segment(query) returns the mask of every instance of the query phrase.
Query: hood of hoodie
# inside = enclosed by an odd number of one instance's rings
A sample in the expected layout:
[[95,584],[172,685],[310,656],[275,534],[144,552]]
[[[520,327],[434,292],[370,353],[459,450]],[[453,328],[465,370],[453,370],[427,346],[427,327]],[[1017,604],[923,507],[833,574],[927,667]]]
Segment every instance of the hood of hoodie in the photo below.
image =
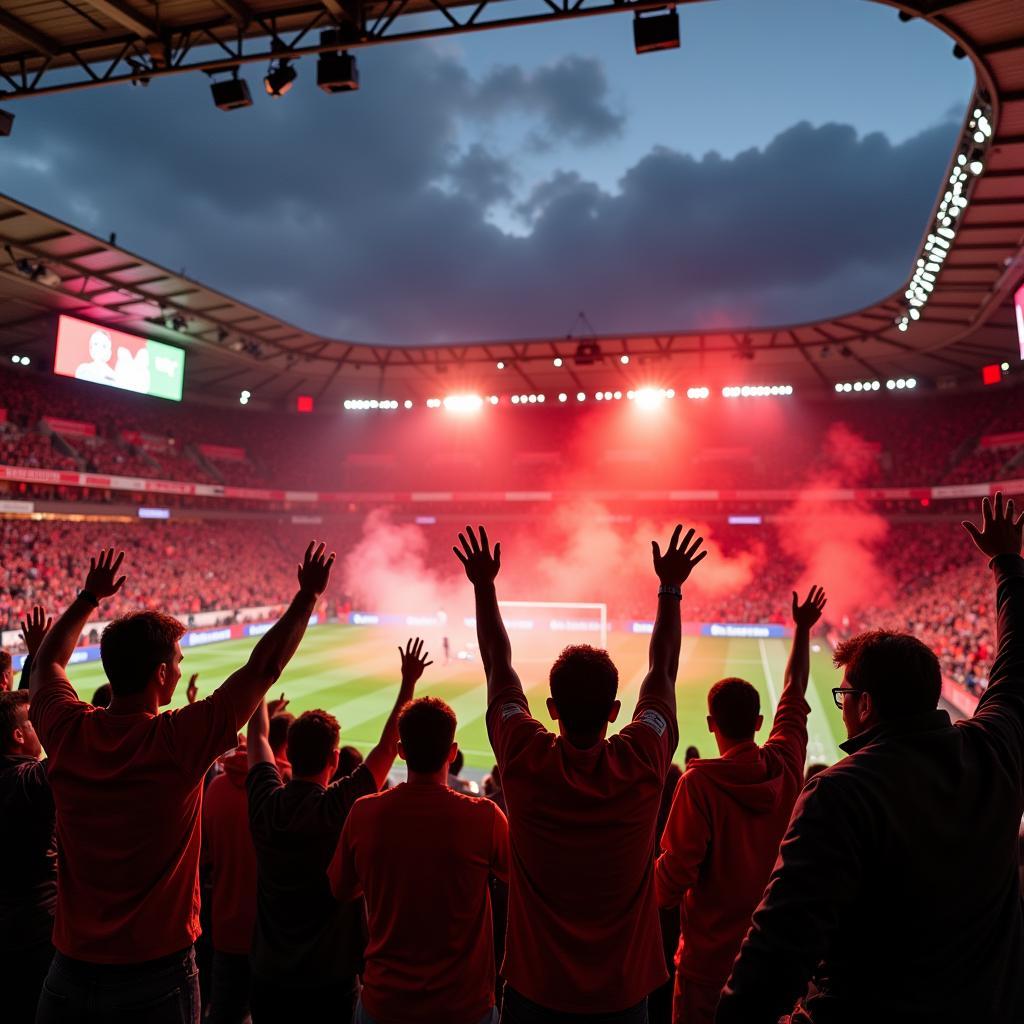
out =
[[237,788],[244,789],[248,770],[247,752],[244,747],[240,747],[220,759],[227,777]]
[[[692,760],[685,773],[696,772],[701,783],[724,794],[751,813],[767,813],[776,809],[785,795],[785,780],[782,761],[767,756],[754,742],[733,748],[725,757]],[[793,796],[790,788],[789,799]]]

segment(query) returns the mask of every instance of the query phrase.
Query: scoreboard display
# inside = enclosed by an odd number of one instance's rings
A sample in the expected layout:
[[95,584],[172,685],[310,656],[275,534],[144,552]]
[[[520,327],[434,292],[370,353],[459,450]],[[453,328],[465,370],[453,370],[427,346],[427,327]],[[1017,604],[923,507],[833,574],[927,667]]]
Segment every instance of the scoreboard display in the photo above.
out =
[[79,380],[176,401],[182,399],[185,353],[183,349],[102,326],[62,314],[58,320],[54,373]]

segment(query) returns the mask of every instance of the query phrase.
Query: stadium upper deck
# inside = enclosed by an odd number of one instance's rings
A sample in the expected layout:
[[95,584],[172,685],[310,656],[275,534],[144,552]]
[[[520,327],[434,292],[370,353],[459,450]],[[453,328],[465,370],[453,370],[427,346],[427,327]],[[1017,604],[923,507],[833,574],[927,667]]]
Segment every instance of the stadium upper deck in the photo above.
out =
[[[1012,0],[920,0],[895,6],[905,15],[925,18],[948,34],[977,70],[977,84],[948,173],[905,286],[868,308],[815,323],[711,332],[668,331],[611,337],[542,339],[400,349],[325,338],[288,324],[10,199],[0,198],[0,240],[9,250],[0,272],[0,348],[50,359],[55,313],[66,312],[184,347],[188,353],[187,397],[215,401],[237,396],[240,386],[254,391],[254,403],[281,410],[299,393],[311,395],[320,407],[335,406],[344,399],[401,396],[420,402],[440,393],[549,392],[642,387],[656,370],[661,386],[788,383],[805,390],[829,390],[844,379],[911,377],[937,383],[973,378],[981,365],[1016,358],[1018,349],[1011,294],[1024,278],[1024,10]],[[315,28],[354,24],[336,0],[311,5],[223,0],[160,5],[159,25],[150,3],[91,0],[85,21],[62,3],[21,0],[5,5],[0,25],[0,82],[6,81],[8,100],[45,87],[58,68],[57,88],[70,88],[118,80],[95,71],[102,59],[134,60],[133,81],[202,66],[189,61],[197,36],[222,42],[229,34],[262,46],[273,13],[279,38],[296,54],[319,51],[304,38]],[[394,39],[371,3],[362,8],[355,47]],[[266,52],[237,50],[228,63],[266,59]],[[560,11],[566,17],[596,12],[586,4]],[[58,70],[74,63],[84,77],[77,82]],[[163,46],[175,58],[168,64],[153,57]],[[652,5],[627,4],[613,10],[638,10]],[[400,10],[414,12],[422,7],[413,1]]]

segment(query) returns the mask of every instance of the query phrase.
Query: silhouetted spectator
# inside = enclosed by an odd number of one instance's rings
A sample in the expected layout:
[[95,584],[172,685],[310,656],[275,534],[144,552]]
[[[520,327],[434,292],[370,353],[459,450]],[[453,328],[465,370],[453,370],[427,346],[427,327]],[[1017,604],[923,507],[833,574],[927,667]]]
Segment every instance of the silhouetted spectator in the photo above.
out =
[[358,800],[349,816],[329,872],[333,895],[343,903],[365,895],[369,935],[356,1024],[401,1021],[405,1024],[489,1024],[498,1020],[494,1005],[494,963],[488,883],[490,875],[508,879],[508,825],[493,802],[459,794],[448,786],[449,767],[457,754],[455,713],[437,698],[423,698],[406,706],[399,719],[400,753],[408,767],[408,781],[384,793]]
[[0,650],[0,692],[12,691],[13,687],[13,664],[11,655],[6,650]]
[[697,554],[701,538],[688,549],[694,531],[677,547],[681,527],[676,528],[665,556],[654,544],[654,566],[660,581],[657,616],[650,644],[650,669],[642,685],[633,721],[609,740],[607,726],[618,716],[617,671],[606,652],[583,646],[566,648],[551,669],[548,711],[560,723],[557,737],[531,716],[527,699],[511,661],[511,647],[500,613],[494,582],[500,567],[500,544],[491,552],[485,531],[468,530],[456,551],[474,587],[478,644],[487,679],[487,724],[509,810],[511,845],[509,924],[503,975],[506,981],[502,1013],[504,1023],[563,1021],[565,1014],[601,1014],[607,1024],[647,1020],[647,996],[667,979],[654,891],[657,814],[677,738],[675,687],[681,638],[680,587],[704,553]]
[[804,774],[804,785],[818,774],[826,769],[828,765],[820,763],[813,763],[808,765]]
[[699,760],[684,773],[676,792],[662,840],[663,853],[657,862],[656,885],[660,906],[680,906],[680,933],[672,1016],[674,1024],[712,1024],[719,996],[776,859],[780,842],[802,784],[806,753],[811,629],[821,616],[826,599],[820,588],[812,588],[803,605],[792,594],[794,636],[783,688],[768,740],[760,748],[753,739],[763,723],[758,692],[748,681],[731,677],[715,683],[708,696],[708,723],[721,756]]
[[880,630],[858,636],[836,647],[835,662],[845,667],[843,683],[834,693],[850,738],[842,745],[848,757],[812,778],[799,799],[776,866],[721,999],[717,1020],[723,1024],[773,1024],[799,1000],[795,1020],[817,1022],[899,1021],[903,1024],[993,1024],[1024,1019],[1024,932],[1016,842],[1024,799],[1024,561],[1020,556],[1024,515],[1013,523],[1013,504],[983,502],[983,529],[964,524],[994,571],[998,614],[998,650],[988,687],[973,718],[955,723],[938,706],[942,682],[937,656],[915,637]]
[[690,745],[686,749],[684,757],[684,766],[688,768],[691,761],[699,759],[700,755],[698,748],[696,746]]
[[335,781],[353,773],[358,766],[364,762],[364,757],[359,749],[350,745],[346,745],[339,748],[339,760],[338,767],[332,780]]
[[99,708],[105,708],[109,707],[112,697],[112,690],[109,683],[102,683],[95,691],[92,697],[91,702],[92,706]]
[[57,813],[59,884],[54,930],[55,955],[39,1002],[38,1024],[94,1019],[138,1019],[140,1007],[162,1004],[161,1020],[198,1024],[200,1013],[193,944],[198,932],[201,784],[213,758],[235,745],[237,728],[252,712],[298,648],[317,598],[327,585],[333,560],[311,544],[298,573],[299,589],[283,617],[258,641],[248,661],[206,699],[162,714],[180,679],[182,623],[158,612],[141,612],[112,622],[102,633],[101,658],[114,695],[109,710],[80,703],[64,671],[84,626],[101,601],[119,591],[126,579],[118,574],[123,558],[110,549],[93,559],[84,589],[42,640],[31,672],[31,718],[49,755],[49,776]]
[[447,783],[449,787],[458,792],[469,794],[474,794],[474,789],[471,783],[467,780],[461,778],[461,774],[464,764],[464,758],[461,750],[457,750],[455,759],[449,767]]
[[351,775],[331,784],[339,759],[337,719],[323,710],[308,711],[298,717],[288,731],[287,754],[293,770],[292,780],[284,785],[268,742],[269,720],[266,705],[261,703],[250,720],[247,739],[249,820],[258,864],[257,913],[252,950],[253,983],[251,1004],[254,1024],[332,1019],[349,1021],[356,999],[356,973],[362,952],[362,909],[359,903],[337,904],[331,896],[326,872],[348,815],[357,798],[376,792],[385,781],[398,751],[398,712],[413,697],[414,687],[427,663],[419,640],[402,652],[402,675],[397,702],[384,726],[379,743]]

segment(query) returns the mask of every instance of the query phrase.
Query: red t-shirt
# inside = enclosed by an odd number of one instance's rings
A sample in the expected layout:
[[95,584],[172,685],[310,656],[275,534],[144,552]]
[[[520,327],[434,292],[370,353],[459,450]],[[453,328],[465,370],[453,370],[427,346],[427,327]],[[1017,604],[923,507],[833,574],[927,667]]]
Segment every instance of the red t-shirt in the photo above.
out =
[[224,953],[246,954],[250,952],[256,916],[257,867],[255,850],[249,826],[246,781],[248,770],[246,750],[241,749],[224,758],[224,772],[210,783],[204,795],[202,813],[204,859],[210,864],[212,894],[211,927],[213,949]]
[[234,713],[220,691],[181,709],[159,713],[115,714],[79,701],[65,675],[48,681],[32,701],[29,713],[49,758],[49,779],[57,812],[59,886],[53,937],[55,947],[66,956],[94,963],[138,963],[165,956],[188,947],[200,933],[198,871],[203,777],[217,756],[237,744]]
[[584,750],[576,748],[531,717],[524,693],[509,687],[492,700],[486,721],[501,775],[510,824],[511,851],[507,943],[502,974],[514,990],[543,1007],[560,1012],[584,1014],[621,1011],[635,1005],[667,979],[654,886],[656,828],[664,781],[678,738],[676,717],[660,699],[639,702],[632,721],[621,732]]
[[493,801],[467,796],[440,785],[406,783],[384,792],[358,800],[349,815],[327,875],[336,898],[344,903],[364,894],[367,906],[369,934],[361,999],[376,1024],[476,1024],[494,1004],[494,957],[488,877],[508,878],[508,823]]

